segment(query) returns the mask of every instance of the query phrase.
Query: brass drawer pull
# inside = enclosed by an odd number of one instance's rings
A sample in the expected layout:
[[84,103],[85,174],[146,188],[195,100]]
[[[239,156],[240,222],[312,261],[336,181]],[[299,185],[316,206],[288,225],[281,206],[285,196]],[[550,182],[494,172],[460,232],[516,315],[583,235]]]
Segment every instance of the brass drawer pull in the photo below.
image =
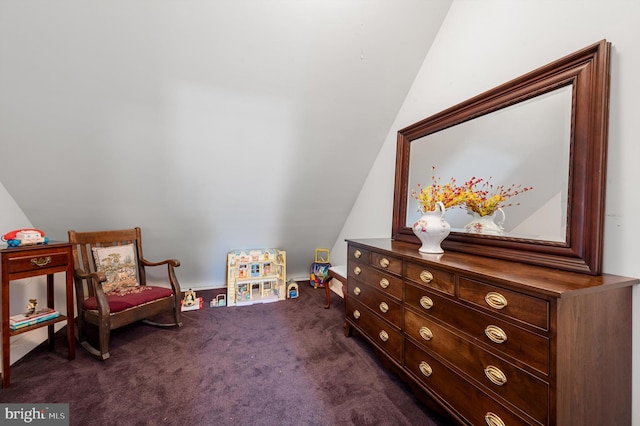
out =
[[488,338],[495,343],[501,344],[507,341],[507,336],[505,332],[499,327],[494,325],[490,325],[485,328],[485,333]]
[[361,289],[360,288],[356,286],[353,290],[353,292],[356,296],[360,295],[361,291]]
[[429,377],[432,373],[432,369],[428,363],[424,361],[423,361],[419,363],[419,368],[421,372],[424,376]]
[[380,330],[379,336],[382,341],[385,342],[389,339],[389,336],[387,332],[383,330],[381,332]]
[[507,299],[502,294],[495,292],[490,292],[486,294],[485,299],[486,303],[491,307],[495,309],[504,309],[507,305]]
[[355,258],[358,259],[362,256],[362,252],[359,250],[355,250],[354,255]]
[[387,268],[389,266],[390,262],[387,258],[382,258],[381,260],[380,258],[379,265],[383,268]]
[[360,267],[355,267],[353,272],[354,272],[355,275],[360,275],[362,271]]
[[49,264],[52,260],[50,256],[45,257],[37,258],[32,258],[30,262],[31,262],[32,265],[40,267],[43,267]]
[[430,272],[426,270],[423,270],[420,274],[420,279],[425,283],[430,283],[433,279],[433,274]]
[[425,327],[422,327],[419,329],[419,333],[422,338],[427,341],[429,341],[433,338],[433,334],[431,330],[429,328]]
[[358,310],[354,310],[353,312],[353,316],[356,320],[359,319],[361,314],[360,313]]
[[390,285],[388,279],[384,278],[382,278],[379,283],[382,288],[385,289]]
[[485,420],[487,424],[487,426],[506,426],[505,424],[499,416],[491,412],[487,412],[485,416]]
[[432,308],[433,306],[433,301],[427,296],[422,296],[420,300],[420,305],[427,310]]
[[381,302],[379,306],[379,308],[382,313],[386,313],[389,309],[389,305],[384,302]]
[[501,386],[507,383],[507,377],[500,369],[492,365],[488,365],[484,370],[485,374],[490,381],[496,385]]

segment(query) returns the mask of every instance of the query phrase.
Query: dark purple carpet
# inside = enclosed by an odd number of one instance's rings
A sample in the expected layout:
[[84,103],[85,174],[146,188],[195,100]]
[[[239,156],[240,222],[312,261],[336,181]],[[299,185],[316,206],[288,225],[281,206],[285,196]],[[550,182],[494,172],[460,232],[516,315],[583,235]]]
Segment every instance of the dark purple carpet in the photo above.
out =
[[324,309],[324,290],[301,284],[299,298],[274,303],[241,307],[207,307],[214,293],[201,291],[206,303],[203,310],[183,313],[183,327],[179,329],[161,329],[140,323],[118,330],[112,334],[110,359],[103,363],[92,358],[78,344],[76,360],[68,362],[63,330],[57,334],[56,352],[48,352],[42,344],[12,367],[12,383],[10,388],[0,390],[0,401],[8,403],[69,403],[71,425],[341,425],[443,425],[448,424],[421,404],[397,377],[382,367],[378,359],[360,337],[345,338],[343,330],[344,302],[334,294],[331,309]]

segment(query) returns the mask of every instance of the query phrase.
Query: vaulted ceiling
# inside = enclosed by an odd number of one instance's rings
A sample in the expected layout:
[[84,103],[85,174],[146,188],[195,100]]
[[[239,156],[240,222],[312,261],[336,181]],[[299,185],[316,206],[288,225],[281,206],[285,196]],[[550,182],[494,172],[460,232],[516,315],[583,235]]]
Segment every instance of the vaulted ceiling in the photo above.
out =
[[226,252],[240,248],[276,247],[287,251],[289,277],[300,278],[306,275],[316,247],[332,247],[387,134],[398,111],[449,8],[451,0],[306,0],[238,0],[204,1],[141,0],[92,2],[73,0],[19,2],[0,0],[0,181],[33,224],[54,239],[66,240],[66,230],[109,229],[141,225],[148,259],[174,257],[182,260],[179,277],[184,287],[224,286]]

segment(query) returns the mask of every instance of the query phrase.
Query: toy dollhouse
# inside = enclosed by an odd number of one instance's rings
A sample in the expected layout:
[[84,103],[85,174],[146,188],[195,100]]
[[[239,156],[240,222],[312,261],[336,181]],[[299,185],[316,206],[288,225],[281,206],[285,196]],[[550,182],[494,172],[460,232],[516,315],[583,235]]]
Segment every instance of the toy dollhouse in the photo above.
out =
[[248,249],[244,250],[237,250],[229,252],[227,256],[227,306],[238,306],[272,302],[286,299],[286,252],[278,249]]

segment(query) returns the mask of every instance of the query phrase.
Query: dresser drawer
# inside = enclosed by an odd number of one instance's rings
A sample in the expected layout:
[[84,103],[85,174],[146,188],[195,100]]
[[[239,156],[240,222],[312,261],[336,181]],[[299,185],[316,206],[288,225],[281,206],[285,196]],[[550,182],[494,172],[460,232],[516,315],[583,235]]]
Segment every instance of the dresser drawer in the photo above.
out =
[[394,300],[387,295],[366,284],[356,280],[350,279],[348,287],[348,298],[352,298],[362,303],[368,307],[378,315],[394,324],[398,329],[402,328],[403,311],[400,303]]
[[66,268],[70,260],[68,250],[56,248],[48,250],[39,249],[32,254],[24,251],[20,252],[16,252],[16,256],[9,255],[7,263],[7,270],[8,274],[13,274],[22,272],[46,270],[52,268],[58,268],[62,267]]
[[409,310],[405,310],[405,333],[426,348],[442,357],[492,392],[508,400],[540,422],[546,423],[548,414],[549,384],[486,351],[477,345],[453,332],[450,328],[438,323],[427,317],[423,317]]
[[351,297],[347,297],[346,320],[364,334],[374,343],[392,357],[398,362],[402,361],[403,342],[404,338],[400,331],[393,326],[388,322],[381,319],[374,314],[364,305],[355,300]]
[[364,282],[398,300],[402,299],[403,286],[402,285],[402,278],[397,277],[373,268],[369,266],[365,267],[352,261],[352,265],[360,267],[360,271],[357,275],[353,272],[352,277],[356,277],[358,281]]
[[370,262],[373,267],[386,271],[393,274],[400,275],[402,274],[402,259],[397,258],[393,257],[373,251],[371,253],[371,260]]
[[372,269],[368,263],[364,263],[357,261],[353,259],[349,259],[347,267],[347,278],[350,279],[354,278],[362,281],[362,277],[365,271]]
[[405,304],[409,307],[422,315],[430,315],[454,327],[468,336],[529,366],[545,374],[549,374],[549,351],[550,347],[548,338],[531,332],[504,320],[481,312],[462,305],[428,290],[405,283]]
[[428,266],[409,262],[406,263],[405,278],[414,282],[445,293],[451,295],[455,295],[455,275],[451,273]]
[[348,260],[356,260],[368,264],[370,260],[370,251],[367,249],[356,247],[350,245],[348,248]]
[[510,317],[516,320],[521,321],[547,331],[549,330],[549,303],[545,300],[527,295],[466,278],[459,278],[459,298],[476,305]]
[[498,425],[502,424],[510,426],[517,425],[534,425],[539,424],[532,419],[526,421],[524,415],[520,416],[510,410],[486,393],[463,378],[413,342],[406,340],[405,345],[405,366],[420,383],[432,392],[464,418],[466,423],[474,425]]

